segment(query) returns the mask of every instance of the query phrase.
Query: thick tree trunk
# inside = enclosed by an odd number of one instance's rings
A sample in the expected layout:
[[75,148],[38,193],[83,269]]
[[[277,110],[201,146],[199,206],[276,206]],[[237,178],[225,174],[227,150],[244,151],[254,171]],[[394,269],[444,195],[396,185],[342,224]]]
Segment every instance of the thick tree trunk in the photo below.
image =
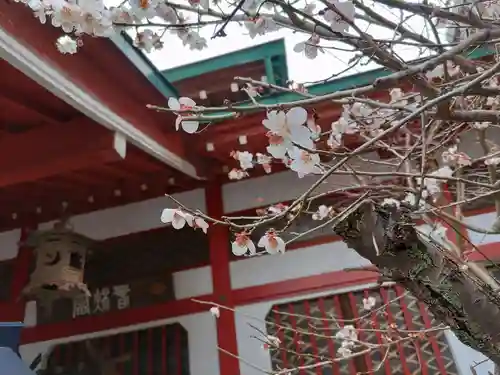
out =
[[426,304],[437,320],[449,326],[461,342],[484,354],[500,366],[500,299],[497,293],[479,280],[467,269],[461,268],[445,250],[422,241],[417,234],[413,220],[408,209],[392,207],[379,207],[370,201],[365,201],[333,229],[337,234],[343,237],[347,245],[378,267],[382,276],[400,284],[408,290],[417,298]]

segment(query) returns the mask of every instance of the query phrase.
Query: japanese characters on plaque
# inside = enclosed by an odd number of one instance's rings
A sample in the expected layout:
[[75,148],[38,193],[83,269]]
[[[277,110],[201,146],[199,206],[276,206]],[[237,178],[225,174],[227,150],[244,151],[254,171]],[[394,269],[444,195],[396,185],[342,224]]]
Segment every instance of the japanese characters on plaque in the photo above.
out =
[[72,314],[73,318],[90,315],[109,312],[115,310],[123,310],[130,307],[130,293],[131,289],[129,285],[125,284],[123,285],[118,285],[110,287],[103,287],[91,291],[91,296],[83,295],[73,298],[72,303]]

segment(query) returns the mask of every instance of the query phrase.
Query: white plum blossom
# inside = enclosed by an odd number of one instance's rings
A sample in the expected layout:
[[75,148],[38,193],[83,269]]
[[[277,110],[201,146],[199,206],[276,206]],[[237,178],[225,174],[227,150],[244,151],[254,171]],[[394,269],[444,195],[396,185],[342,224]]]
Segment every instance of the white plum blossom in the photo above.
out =
[[314,3],[309,3],[304,6],[303,11],[305,14],[312,15],[316,7],[316,4]]
[[284,111],[269,111],[267,114],[267,118],[262,121],[262,124],[274,135],[283,137],[283,140],[288,140],[308,149],[314,148],[314,144],[311,138],[311,132],[305,125],[308,119],[308,113],[303,107],[293,107],[285,113]]
[[309,174],[314,174],[321,173],[321,169],[319,167],[320,162],[320,158],[318,154],[309,152],[298,148],[294,147],[289,153],[291,160],[292,160],[289,166],[289,168],[297,173],[299,177],[302,177]]
[[285,160],[287,157],[287,151],[294,145],[288,140],[283,137],[272,132],[268,132],[267,134],[269,145],[266,147],[266,151],[273,157],[277,159]]
[[195,229],[200,228],[206,235],[209,227],[209,225],[202,217],[196,216],[194,216],[194,221],[193,219],[192,227]]
[[403,105],[407,105],[408,103],[409,102],[405,99],[404,98],[404,94],[401,88],[392,88],[390,92],[390,98],[391,98],[390,102],[393,104]]
[[[345,358],[351,355],[352,354],[352,350],[347,346],[345,345],[341,345],[341,346],[337,351],[337,353],[340,357]],[[343,342],[342,344],[344,344]]]
[[351,325],[346,325],[334,335],[336,339],[341,341],[341,347],[338,349],[337,354],[342,357],[350,356],[355,345],[355,343],[358,339],[358,335],[357,331],[355,327]]
[[208,10],[210,6],[210,0],[188,0],[191,6],[195,7],[199,7],[198,6],[206,10]]
[[372,296],[370,296],[368,297],[363,299],[363,308],[366,310],[372,310],[372,309],[376,304],[376,298]]
[[496,166],[496,165],[500,164],[500,155],[495,155],[497,156],[491,156],[484,160],[484,164],[489,166],[490,165]]
[[[417,197],[414,193],[408,193],[402,201],[409,205],[414,206],[416,205]],[[420,196],[419,205],[420,208],[424,208],[426,206],[425,199],[427,199],[429,192],[425,189],[423,189]]]
[[231,152],[231,155],[234,159],[239,161],[241,170],[245,170],[251,169],[254,167],[253,158],[253,154],[247,151],[235,151]]
[[255,245],[247,233],[243,232],[235,234],[235,241],[232,242],[232,253],[237,256],[240,256],[248,253],[251,255],[256,255],[256,249]]
[[152,18],[156,16],[156,9],[159,3],[159,0],[128,0],[131,9],[130,10],[133,15],[140,21]]
[[176,13],[174,9],[166,4],[164,3],[159,3],[156,8],[155,10],[156,12],[156,16],[161,18],[166,22],[170,23],[171,24],[175,24],[178,22],[178,18]]
[[59,37],[56,42],[56,46],[59,51],[63,54],[75,54],[78,50],[78,45],[77,41],[67,35],[66,35]]
[[435,237],[441,239],[447,238],[446,237],[448,228],[441,223],[437,222],[434,226],[433,230],[431,232],[431,237]]
[[[423,183],[425,188],[431,196],[432,196],[442,191],[441,190],[442,185],[446,180],[447,178],[451,178],[453,174],[452,169],[448,166],[444,166],[433,172],[429,174],[431,176],[440,177],[442,178],[433,178],[425,177]],[[417,178],[417,183],[421,184],[420,183],[420,178]]]
[[315,213],[313,213],[312,218],[314,220],[322,220],[329,216],[331,213],[333,209],[334,208],[324,205],[320,205]]
[[156,34],[150,29],[146,29],[137,33],[136,37],[134,41],[134,46],[138,48],[144,49],[147,53],[151,53],[153,49],[158,49],[158,50],[162,48],[161,36]]
[[279,203],[268,207],[266,210],[268,213],[273,214],[278,214],[283,212],[288,209],[288,206],[281,203]]
[[265,172],[269,174],[270,173],[272,172],[271,164],[272,162],[272,158],[271,156],[260,153],[256,153],[257,163],[262,166]]
[[240,180],[246,177],[248,177],[248,172],[245,171],[240,169],[234,168],[228,173],[228,178],[231,180]]
[[352,325],[346,325],[335,334],[335,338],[342,341],[347,343],[347,346],[354,343],[354,341],[358,340],[358,334],[356,328]]
[[470,157],[466,154],[462,152],[458,152],[458,146],[454,145],[447,150],[442,153],[442,158],[444,163],[454,166],[470,166],[472,161]]
[[261,237],[258,243],[258,247],[263,247],[269,254],[273,254],[284,253],[286,249],[286,245],[283,239],[282,239],[276,234],[274,230],[269,230],[265,235]]
[[278,337],[270,335],[267,335],[267,340],[271,345],[275,347],[279,347],[281,343],[281,341]]
[[196,216],[178,209],[170,209],[168,208],[163,210],[160,219],[162,223],[167,224],[171,224],[174,229],[181,229],[187,224],[191,227],[195,229],[200,229],[206,234],[208,230],[209,225],[202,217]]
[[214,306],[210,308],[210,312],[213,317],[218,318],[220,317],[220,311],[219,307],[215,306]]
[[[171,97],[168,101],[168,106],[171,110],[175,111],[184,110],[191,110],[196,107],[196,102],[190,98],[184,97],[180,97],[179,99]],[[195,133],[199,127],[199,122],[191,120],[184,120],[182,115],[178,114],[175,123],[176,130],[179,130],[180,126],[186,133],[191,134]]]
[[179,209],[171,209],[167,208],[162,211],[161,218],[161,222],[165,224],[171,224],[174,229],[182,229],[187,222],[189,226],[193,226],[193,222],[194,218],[191,214],[184,212]]
[[298,53],[302,53],[303,52],[306,57],[310,59],[314,59],[318,56],[318,52],[324,53],[324,50],[319,46],[320,38],[317,34],[313,34],[308,40],[304,42],[300,42],[294,46],[294,51]]
[[259,35],[264,35],[270,32],[277,31],[279,28],[275,21],[271,17],[265,16],[259,16],[254,19],[250,20],[244,22],[244,24],[247,29],[249,33],[250,38],[253,39]]
[[342,141],[342,136],[345,134],[356,134],[359,130],[358,124],[356,122],[352,121],[348,118],[348,113],[344,112],[339,119],[331,124],[331,131],[330,135],[334,140],[340,144]]
[[351,105],[352,106],[344,105],[344,110],[348,112],[352,115],[356,117],[365,118],[371,116],[372,112],[373,112],[370,108],[370,107],[363,103],[357,102],[356,102]]
[[202,50],[207,47],[207,42],[205,38],[201,36],[198,32],[192,30],[179,28],[181,29],[176,30],[176,34],[181,40],[184,46],[189,46],[190,50]]
[[350,1],[326,0],[329,4],[337,10],[335,11],[329,8],[326,10],[323,16],[327,22],[329,22],[332,30],[338,32],[346,32],[349,28],[349,23],[344,19],[346,19],[352,22],[354,21],[355,12],[355,8],[354,4]]

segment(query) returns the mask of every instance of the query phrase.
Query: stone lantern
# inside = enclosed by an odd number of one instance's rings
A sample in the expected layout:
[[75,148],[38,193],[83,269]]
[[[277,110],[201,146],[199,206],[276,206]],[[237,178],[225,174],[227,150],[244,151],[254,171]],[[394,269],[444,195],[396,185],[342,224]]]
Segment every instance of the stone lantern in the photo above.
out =
[[60,298],[73,298],[81,294],[91,295],[83,281],[85,261],[89,248],[95,241],[75,232],[67,225],[67,221],[62,221],[55,224],[51,230],[33,232],[26,241],[25,246],[33,247],[35,255],[35,266],[28,284],[23,291],[26,296],[31,296],[43,303],[50,303],[44,307],[50,308],[54,300]]

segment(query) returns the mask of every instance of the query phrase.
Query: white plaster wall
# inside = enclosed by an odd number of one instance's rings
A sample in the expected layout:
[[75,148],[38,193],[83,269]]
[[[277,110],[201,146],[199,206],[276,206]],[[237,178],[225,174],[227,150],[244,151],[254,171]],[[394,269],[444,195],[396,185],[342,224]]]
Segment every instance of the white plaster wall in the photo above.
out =
[[[295,172],[287,171],[279,173],[240,181],[223,185],[223,196],[224,212],[229,213],[235,212],[266,205],[291,200],[299,196],[306,191],[318,180],[319,176],[313,176],[311,175],[299,178]],[[315,194],[326,192],[346,186],[352,185],[353,181],[352,177],[348,175],[335,175],[328,178],[315,190]],[[388,167],[380,164],[370,164],[354,160],[351,166],[361,170],[381,172],[388,169]],[[374,160],[379,160],[378,154],[371,153],[365,157]]]
[[[132,233],[150,230],[163,226],[160,220],[161,213],[164,208],[176,208],[175,203],[167,197],[160,197],[140,202],[74,216],[70,219],[75,231],[96,240],[101,240],[121,236]],[[193,207],[205,211],[205,200],[203,188],[172,195],[174,198],[189,207]],[[48,222],[40,225],[40,229],[48,229],[52,227],[53,222]]]
[[181,299],[211,294],[213,291],[212,275],[210,266],[195,268],[177,272],[173,274],[174,291],[176,299]]
[[232,288],[236,289],[293,279],[350,268],[365,266],[370,263],[340,241],[311,246],[286,252],[285,254],[260,256],[231,262],[230,269]]
[[[490,213],[482,214],[465,218],[465,223],[469,224],[473,226],[485,229],[490,229],[496,218],[496,214],[493,212]],[[467,231],[471,241],[474,245],[487,244],[489,243],[500,242],[500,234],[494,235],[487,235],[468,229]]]
[[215,319],[209,312],[205,312],[174,318],[162,320],[110,330],[97,332],[89,334],[74,336],[61,339],[35,343],[21,346],[20,351],[22,357],[25,362],[30,363],[39,353],[50,353],[51,348],[58,344],[111,335],[118,333],[140,330],[142,329],[170,324],[177,322],[181,324],[187,330],[188,336],[190,371],[190,375],[220,375],[219,366],[217,344],[217,337]]
[[17,229],[9,231],[0,233],[0,261],[15,258],[17,255],[18,249],[18,245],[20,238],[21,233],[20,229]]

